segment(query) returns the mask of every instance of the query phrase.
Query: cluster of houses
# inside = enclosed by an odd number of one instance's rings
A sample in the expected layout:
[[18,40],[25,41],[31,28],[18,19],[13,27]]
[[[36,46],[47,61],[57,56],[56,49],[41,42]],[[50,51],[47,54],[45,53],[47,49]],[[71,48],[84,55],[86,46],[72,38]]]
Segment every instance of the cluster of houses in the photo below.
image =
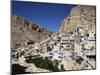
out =
[[[25,42],[25,45],[27,46],[20,48],[19,47],[16,51],[15,49],[15,52],[12,52],[13,57],[17,57],[17,56],[21,57],[20,56],[23,52],[24,57],[32,56],[34,58],[43,57],[45,60],[45,58],[50,60],[52,61],[56,60],[60,62],[60,64],[61,64],[65,65],[64,64],[63,62],[67,61],[67,62],[71,60],[75,60],[79,57],[80,57],[85,61],[82,61],[86,63],[90,66],[89,69],[90,69],[93,68],[95,68],[96,54],[95,50],[96,48],[95,44],[96,42],[96,36],[95,31],[91,32],[93,31],[87,32],[89,31],[84,29],[86,28],[78,27],[74,32],[62,33],[61,32],[52,34],[53,35],[49,35],[51,36],[45,39],[40,42],[35,42],[29,41]],[[86,68],[84,69],[88,69],[88,67]],[[66,67],[65,69],[67,70]],[[19,52],[19,56],[18,54]],[[80,59],[79,61],[81,61]]]

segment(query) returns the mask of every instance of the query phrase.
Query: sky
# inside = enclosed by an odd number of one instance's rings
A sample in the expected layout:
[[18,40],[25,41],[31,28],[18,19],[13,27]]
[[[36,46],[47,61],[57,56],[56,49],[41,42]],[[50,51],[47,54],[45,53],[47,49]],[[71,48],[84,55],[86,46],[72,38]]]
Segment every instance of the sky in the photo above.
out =
[[34,23],[38,24],[42,27],[46,28],[50,31],[54,31],[55,32],[59,31],[60,25],[61,27],[61,22],[62,22],[64,18],[68,16],[72,8],[76,6],[77,5],[65,4],[50,3],[46,3],[32,2],[18,1],[12,1],[12,15],[14,15],[21,16],[33,22]]

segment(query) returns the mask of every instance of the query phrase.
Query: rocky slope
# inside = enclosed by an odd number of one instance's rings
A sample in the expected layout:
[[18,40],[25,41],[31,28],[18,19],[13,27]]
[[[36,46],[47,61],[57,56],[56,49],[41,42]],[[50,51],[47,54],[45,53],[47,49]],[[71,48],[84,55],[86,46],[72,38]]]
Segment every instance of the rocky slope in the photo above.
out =
[[96,10],[95,12],[96,8],[95,6],[85,6],[87,5],[83,6],[85,5],[79,5],[81,6],[77,6],[73,8],[72,9],[69,16],[68,17],[64,17],[66,18],[62,21],[62,24],[59,31],[62,32],[68,32],[73,31],[71,32],[75,31],[76,27],[85,27],[89,29],[90,31],[92,31],[90,30],[95,31],[96,19]]
[[12,44],[11,42],[12,46],[11,44],[12,47],[10,48],[16,48],[20,46],[24,46],[24,43],[27,41],[34,41],[38,42],[47,37],[48,37],[49,33],[50,34],[52,33],[50,32],[46,29],[41,27],[37,24],[33,23],[30,21],[22,17],[18,16],[12,16],[11,27],[11,38],[12,36],[11,40]]

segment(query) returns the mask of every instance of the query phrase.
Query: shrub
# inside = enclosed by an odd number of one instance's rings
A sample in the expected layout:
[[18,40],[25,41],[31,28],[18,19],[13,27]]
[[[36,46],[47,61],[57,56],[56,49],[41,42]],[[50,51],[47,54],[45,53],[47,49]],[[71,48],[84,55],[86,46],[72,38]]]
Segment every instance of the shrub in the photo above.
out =
[[81,64],[84,59],[83,58],[78,56],[76,60],[76,63]]
[[35,59],[30,58],[25,61],[28,63],[34,63],[36,67],[46,69],[54,72],[61,71],[55,66],[54,66],[53,62],[47,59],[44,59],[41,57],[37,58],[33,58]]
[[12,75],[19,74],[24,74],[29,72],[25,72],[26,67],[21,66],[18,64],[13,64],[12,67]]

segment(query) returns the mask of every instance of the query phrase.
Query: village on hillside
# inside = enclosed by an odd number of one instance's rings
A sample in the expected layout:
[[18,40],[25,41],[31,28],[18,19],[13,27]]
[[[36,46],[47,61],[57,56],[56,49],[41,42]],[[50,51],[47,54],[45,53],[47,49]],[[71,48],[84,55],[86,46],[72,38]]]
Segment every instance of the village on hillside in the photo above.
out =
[[[82,70],[89,69],[95,69],[96,58],[95,54],[96,56],[95,49],[96,49],[95,46],[96,36],[95,32],[87,33],[86,31],[88,30],[84,30],[87,28],[78,27],[74,32],[73,34],[73,32],[67,33],[55,33],[51,35],[46,39],[45,39],[38,43],[39,42],[32,41],[30,40],[25,42],[25,43],[24,47],[21,47],[17,49],[13,50],[12,57],[13,55],[12,59],[12,63],[15,64],[20,64],[20,65],[28,67],[28,68],[27,70],[26,68],[26,72],[48,72],[48,70],[52,72],[52,71],[48,69],[46,70],[40,71],[36,71],[34,66],[29,67],[28,62],[29,62],[33,59],[41,58],[45,60],[46,59],[51,61],[55,63],[53,65],[57,67],[60,70],[58,71],[75,70],[80,70],[84,69]],[[41,61],[40,64],[42,63]],[[27,63],[26,61],[27,59]],[[41,66],[40,68],[42,68]],[[45,67],[44,69],[46,69]]]
[[[30,16],[26,11],[22,13],[21,12],[22,16],[24,13],[29,17],[25,17],[18,15],[12,15],[11,20],[11,63],[12,69],[11,67],[12,73],[13,74],[26,74],[50,72],[56,72],[84,70],[92,70],[96,69],[96,8],[95,6],[83,5],[67,5],[68,7],[61,5],[62,8],[58,8],[60,7],[60,4],[56,4],[59,6],[56,11],[54,11],[54,7],[56,8],[55,3],[53,8],[52,6],[54,5],[50,4],[43,3],[43,7],[42,8],[42,3],[39,3],[42,9],[44,9],[45,11],[48,10],[47,12],[42,11],[44,12],[41,13],[38,11],[42,10],[39,8],[31,14],[35,16]],[[28,3],[33,6],[26,6],[28,11],[31,7],[32,11],[35,4],[38,8],[38,3],[32,4]],[[45,8],[45,5],[48,6],[50,5],[51,9],[55,12],[48,12],[50,10]],[[66,10],[67,11],[70,11],[69,13],[67,12],[66,13],[66,15],[64,15],[65,11],[63,8],[66,8]],[[58,12],[57,13],[58,10],[63,12],[63,14],[59,12],[59,14],[57,14]],[[41,23],[40,24],[36,23],[35,19],[36,20]],[[15,4],[15,8],[17,8],[20,6],[16,6]],[[31,22],[28,18],[32,19],[32,21]],[[61,20],[61,17],[63,17],[63,20]],[[42,26],[42,23],[46,24]],[[18,11],[19,13],[19,9],[15,11]],[[47,18],[47,13],[49,14],[48,16]],[[43,16],[46,14],[46,17]],[[22,1],[22,5],[24,4]],[[48,30],[51,29],[52,31]],[[34,10],[36,9],[35,7]],[[51,17],[52,14],[52,19]],[[53,19],[56,18],[55,20]],[[59,21],[60,18],[60,23]]]

